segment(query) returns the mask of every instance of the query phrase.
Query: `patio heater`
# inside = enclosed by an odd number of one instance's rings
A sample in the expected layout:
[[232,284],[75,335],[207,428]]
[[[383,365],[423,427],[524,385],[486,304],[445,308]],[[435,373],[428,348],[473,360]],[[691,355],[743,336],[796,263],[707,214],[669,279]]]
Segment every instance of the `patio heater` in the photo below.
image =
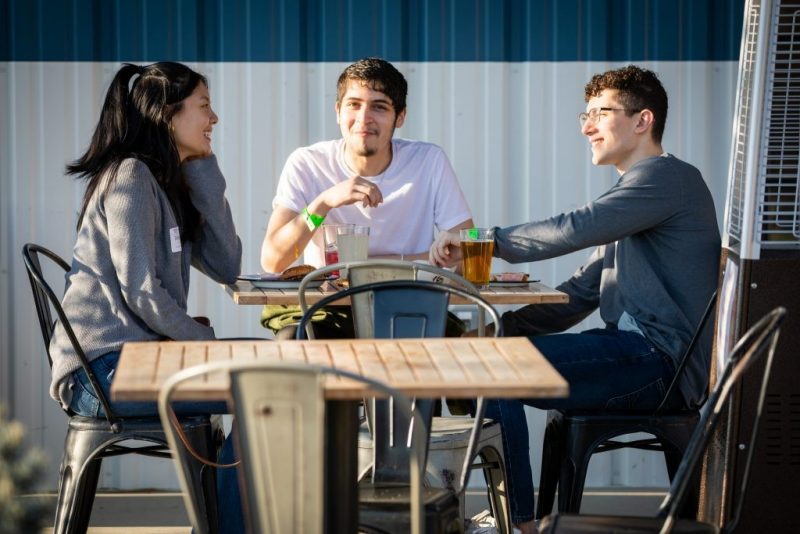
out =
[[800,0],[748,0],[745,9],[739,66],[723,245],[727,253],[721,289],[714,358],[719,371],[734,341],[768,311],[780,304],[790,311],[781,332],[746,497],[742,497],[739,486],[747,450],[739,444],[750,431],[741,421],[750,421],[759,385],[746,379],[730,402],[728,424],[719,432],[707,462],[705,476],[710,488],[723,488],[723,492],[705,492],[703,517],[727,523],[740,501],[743,505],[737,532],[791,532],[797,530],[797,487],[800,476],[800,195],[798,184],[800,148]]

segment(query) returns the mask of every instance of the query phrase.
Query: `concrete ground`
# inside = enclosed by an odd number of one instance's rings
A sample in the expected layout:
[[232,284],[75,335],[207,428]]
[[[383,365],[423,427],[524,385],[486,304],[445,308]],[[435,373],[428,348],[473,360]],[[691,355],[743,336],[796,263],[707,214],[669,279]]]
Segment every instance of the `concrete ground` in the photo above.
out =
[[[96,496],[89,530],[89,534],[119,534],[133,532],[141,534],[187,534],[191,532],[180,493],[158,492],[112,493],[102,492]],[[618,489],[588,490],[584,495],[582,511],[586,513],[597,513],[643,515],[654,515],[664,495],[664,489]],[[480,490],[471,490],[467,495],[467,515],[473,516],[488,506],[485,495]],[[47,498],[55,505],[55,495],[48,494]]]

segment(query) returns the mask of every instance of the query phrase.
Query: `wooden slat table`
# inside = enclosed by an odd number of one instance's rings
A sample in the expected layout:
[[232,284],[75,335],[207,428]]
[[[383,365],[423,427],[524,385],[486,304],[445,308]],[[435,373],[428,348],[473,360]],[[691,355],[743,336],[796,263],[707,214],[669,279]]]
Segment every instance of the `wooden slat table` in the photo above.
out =
[[[568,396],[568,385],[527,338],[427,338],[423,339],[359,339],[349,340],[168,342],[128,343],[124,345],[111,389],[115,401],[155,401],[162,383],[174,372],[200,363],[224,360],[298,361],[342,368],[383,382],[410,395],[427,398],[524,397],[554,398]],[[326,532],[356,532],[358,521],[357,472],[358,400],[370,393],[363,384],[344,379],[329,377],[325,383],[326,409],[326,495],[336,495],[336,505],[326,507]],[[175,393],[175,399],[204,401],[229,399],[227,376],[211,375],[204,379],[185,383]]]
[[[181,369],[208,362],[230,360],[294,361],[336,367],[370,377],[413,396],[426,397],[472,398],[477,397],[563,397],[568,393],[567,384],[527,338],[502,338],[353,339],[349,340],[169,342],[129,343],[124,345],[112,388],[113,399],[130,401],[156,400],[160,387],[167,377]],[[185,384],[174,394],[177,400],[226,400],[229,392],[226,378],[217,376]],[[330,400],[350,400],[359,399],[370,393],[363,384],[339,378],[328,378],[325,393]]]
[[[564,303],[568,302],[568,297],[565,293],[558,291],[538,282],[533,282],[518,286],[491,286],[487,289],[480,291],[481,296],[491,304],[533,304]],[[297,289],[268,289],[256,288],[250,281],[240,281],[234,284],[224,285],[225,289],[236,304],[245,305],[264,305],[268,304],[289,305],[297,305],[299,301]],[[326,282],[318,288],[306,290],[306,301],[310,305],[327,296],[336,292],[339,288],[330,282]],[[462,304],[466,302],[454,295],[450,297],[452,304]],[[347,303],[343,299],[342,304]]]

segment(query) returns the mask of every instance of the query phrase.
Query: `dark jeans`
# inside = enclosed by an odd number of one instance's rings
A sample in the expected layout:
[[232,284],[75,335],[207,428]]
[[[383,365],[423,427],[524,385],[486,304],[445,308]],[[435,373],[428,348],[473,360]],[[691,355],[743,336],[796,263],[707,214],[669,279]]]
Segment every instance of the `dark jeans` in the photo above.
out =
[[485,416],[501,422],[512,520],[516,524],[534,519],[534,489],[530,458],[528,427],[523,407],[527,405],[543,409],[580,410],[652,410],[659,404],[674,373],[674,365],[670,357],[658,349],[640,334],[608,328],[588,330],[578,334],[558,334],[529,338],[569,384],[570,396],[565,399],[504,399],[488,401]]
[[[244,532],[244,522],[241,510],[236,468],[217,469],[217,493],[219,524],[219,534]],[[110,388],[119,358],[119,352],[112,352],[93,360],[90,365],[104,394],[111,403],[111,408],[117,415],[125,417],[158,417],[157,402],[111,402],[110,397]],[[70,406],[76,413],[89,417],[104,417],[105,413],[98,398],[94,395],[93,390],[83,369],[73,372],[75,385]],[[180,402],[174,404],[175,412],[180,415],[195,415],[230,412],[225,402]],[[224,464],[235,462],[234,446],[232,434],[227,437],[219,455],[218,462]]]

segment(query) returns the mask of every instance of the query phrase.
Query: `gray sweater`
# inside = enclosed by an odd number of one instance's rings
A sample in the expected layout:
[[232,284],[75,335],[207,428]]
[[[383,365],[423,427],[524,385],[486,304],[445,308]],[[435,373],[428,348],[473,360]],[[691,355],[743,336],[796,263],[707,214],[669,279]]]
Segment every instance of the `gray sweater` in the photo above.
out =
[[[91,361],[107,353],[119,350],[125,342],[169,339],[182,340],[201,340],[214,338],[213,329],[196,322],[186,313],[190,266],[194,266],[219,283],[232,283],[240,273],[241,243],[236,233],[229,206],[224,196],[226,184],[215,156],[183,163],[182,169],[190,188],[190,199],[203,220],[197,241],[181,243],[177,232],[178,225],[167,197],[145,164],[135,159],[127,159],[120,166],[116,177],[104,194],[100,194],[108,180],[107,175],[87,207],[73,252],[72,269],[67,273],[63,308],[87,357]],[[57,323],[50,347],[53,360],[51,396],[65,404],[70,402],[69,375],[81,366],[62,325]]]
[[[670,155],[643,159],[632,166],[611,189],[594,201],[574,211],[545,220],[496,230],[495,255],[513,263],[543,260],[593,246],[597,247],[586,264],[557,288],[570,296],[569,304],[527,306],[502,316],[505,335],[535,335],[562,331],[578,323],[599,306],[601,319],[608,324],[616,326],[624,311],[628,313],[645,336],[677,363],[685,351],[717,282],[721,244],[712,197],[698,169]],[[711,328],[707,330],[689,362],[679,389],[687,406],[698,404],[705,394],[710,366]]]

